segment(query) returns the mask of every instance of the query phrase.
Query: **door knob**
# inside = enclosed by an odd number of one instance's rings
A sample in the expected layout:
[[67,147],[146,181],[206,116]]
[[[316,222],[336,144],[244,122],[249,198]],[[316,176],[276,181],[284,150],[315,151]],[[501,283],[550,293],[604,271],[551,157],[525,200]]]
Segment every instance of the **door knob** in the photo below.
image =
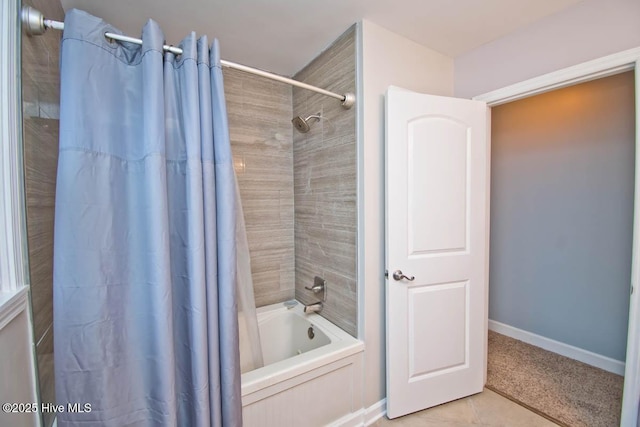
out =
[[403,279],[405,279],[409,281],[412,281],[416,278],[413,276],[409,276],[411,277],[404,275],[404,274],[401,270],[397,270],[393,272],[392,276],[394,280],[399,281]]

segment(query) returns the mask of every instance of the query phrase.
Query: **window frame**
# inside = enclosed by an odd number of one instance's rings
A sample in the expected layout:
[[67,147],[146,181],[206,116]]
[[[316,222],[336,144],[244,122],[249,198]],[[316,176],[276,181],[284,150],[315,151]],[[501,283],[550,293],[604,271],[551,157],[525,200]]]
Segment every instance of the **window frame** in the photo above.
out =
[[3,1],[0,9],[0,201],[0,312],[14,300],[16,296],[25,292],[29,286],[28,256],[23,165],[21,89],[20,81],[21,65],[20,39],[21,35],[20,22],[20,0]]

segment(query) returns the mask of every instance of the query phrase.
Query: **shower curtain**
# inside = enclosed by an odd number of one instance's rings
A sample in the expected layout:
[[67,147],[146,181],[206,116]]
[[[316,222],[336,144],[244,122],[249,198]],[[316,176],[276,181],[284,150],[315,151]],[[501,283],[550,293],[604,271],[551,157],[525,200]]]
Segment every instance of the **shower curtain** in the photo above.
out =
[[[239,204],[232,161],[217,40],[209,47],[206,36],[196,40],[194,32],[182,41],[183,55],[163,53],[164,37],[157,23],[149,21],[142,31],[143,46],[105,39],[104,32],[121,33],[103,21],[74,9],[66,14],[61,57],[61,113],[54,244],[54,318],[56,401],[66,409],[58,414],[58,426],[241,426],[241,409],[237,279],[248,274],[237,270],[239,265],[248,266],[248,255],[237,254],[236,237],[245,235],[238,226]],[[90,404],[90,411],[70,412],[66,404]]]

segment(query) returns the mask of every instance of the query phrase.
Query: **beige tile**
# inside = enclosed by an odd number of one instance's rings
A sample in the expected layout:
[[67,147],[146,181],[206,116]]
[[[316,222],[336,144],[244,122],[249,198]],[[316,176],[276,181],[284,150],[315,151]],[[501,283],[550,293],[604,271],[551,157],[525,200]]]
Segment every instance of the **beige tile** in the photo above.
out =
[[415,417],[414,418],[387,420],[380,420],[372,425],[376,427],[390,426],[407,427],[469,427],[477,424],[472,424],[461,422],[449,421],[433,420]]
[[478,416],[480,422],[484,424],[494,426],[517,427],[537,427],[556,426],[556,424],[551,422],[537,414],[489,390],[485,390],[484,392],[471,398],[471,402]]
[[438,406],[418,414],[417,417],[427,420],[452,422],[468,424],[476,423],[479,421],[473,406],[471,399],[461,399],[447,404]]
[[[266,294],[255,295],[256,302],[256,306],[260,307],[277,303],[289,300],[294,299],[294,289],[288,289],[281,291],[273,291]],[[290,282],[293,283],[293,281]]]
[[54,381],[53,344],[53,325],[50,325],[51,329],[49,331],[43,338],[38,345],[36,349],[38,366],[39,384],[43,401],[48,402],[55,402]]
[[[36,348],[40,390],[43,401],[54,402],[53,352],[53,332],[52,323],[53,307],[52,284],[54,202],[58,151],[60,79],[59,72],[59,48],[61,32],[49,31],[40,37],[22,37],[23,126],[27,224],[31,293],[35,339],[40,342]],[[23,6],[33,6],[50,19],[63,20],[65,15],[58,0],[23,0]],[[45,425],[50,426],[53,420],[53,414],[44,414]]]
[[[324,277],[328,284],[327,300],[321,315],[353,335],[357,332],[356,258],[357,196],[355,122],[355,109],[345,111],[339,103],[318,94],[293,88],[293,110],[295,115],[306,116],[320,112],[324,120],[314,124],[307,134],[293,133],[296,278],[296,298],[305,303],[314,303],[319,298],[303,288],[313,283],[314,276]],[[337,92],[353,91],[355,87],[355,34],[352,28],[296,75],[296,79]]]
[[235,70],[224,69],[225,90],[232,147],[243,207],[251,258],[256,306],[262,306],[294,298],[294,208],[292,130],[290,123],[292,115],[291,87]]
[[467,427],[476,426],[499,427],[556,427],[557,425],[513,402],[489,390],[485,389],[482,393],[431,408],[391,420],[384,417],[372,425],[376,427],[396,426],[400,427],[409,426],[418,426]]
[[[41,399],[43,403],[55,403],[54,374],[54,366],[53,353],[42,353],[38,352],[37,357],[39,382],[39,386],[41,395]],[[54,413],[44,413],[43,415],[45,423],[48,426],[52,424],[54,417]]]
[[25,178],[27,203],[28,207],[43,206],[54,207],[54,201],[57,169],[59,121],[34,117],[24,117],[23,124]]

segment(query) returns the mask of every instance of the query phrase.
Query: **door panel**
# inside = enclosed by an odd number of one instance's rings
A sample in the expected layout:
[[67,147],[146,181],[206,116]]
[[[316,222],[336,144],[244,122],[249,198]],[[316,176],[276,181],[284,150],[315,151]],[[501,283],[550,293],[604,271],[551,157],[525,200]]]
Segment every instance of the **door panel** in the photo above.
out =
[[[487,132],[488,109],[483,102],[464,100],[419,94],[392,87],[387,91],[386,186],[386,233],[388,278],[386,291],[387,333],[387,415],[392,418],[482,391],[486,376],[488,204],[489,162]],[[407,277],[395,280],[392,273],[401,270]]]
[[[466,246],[467,216],[467,201],[468,137],[467,127],[458,122],[444,118],[431,116],[411,121],[408,125],[408,158],[411,167],[408,172],[409,238],[411,255],[445,251],[464,250]],[[438,209],[429,209],[429,206],[438,206]],[[446,188],[441,184],[447,182]]]
[[[465,365],[467,360],[468,336],[468,327],[466,313],[468,282],[455,282],[437,285],[413,287],[408,289],[409,323],[409,381],[423,378],[429,375],[438,374],[445,370],[451,370]],[[448,326],[447,335],[442,335],[442,330],[438,328],[425,328],[424,325],[432,325],[445,322]],[[432,351],[431,343],[440,343],[442,350],[437,352]]]

